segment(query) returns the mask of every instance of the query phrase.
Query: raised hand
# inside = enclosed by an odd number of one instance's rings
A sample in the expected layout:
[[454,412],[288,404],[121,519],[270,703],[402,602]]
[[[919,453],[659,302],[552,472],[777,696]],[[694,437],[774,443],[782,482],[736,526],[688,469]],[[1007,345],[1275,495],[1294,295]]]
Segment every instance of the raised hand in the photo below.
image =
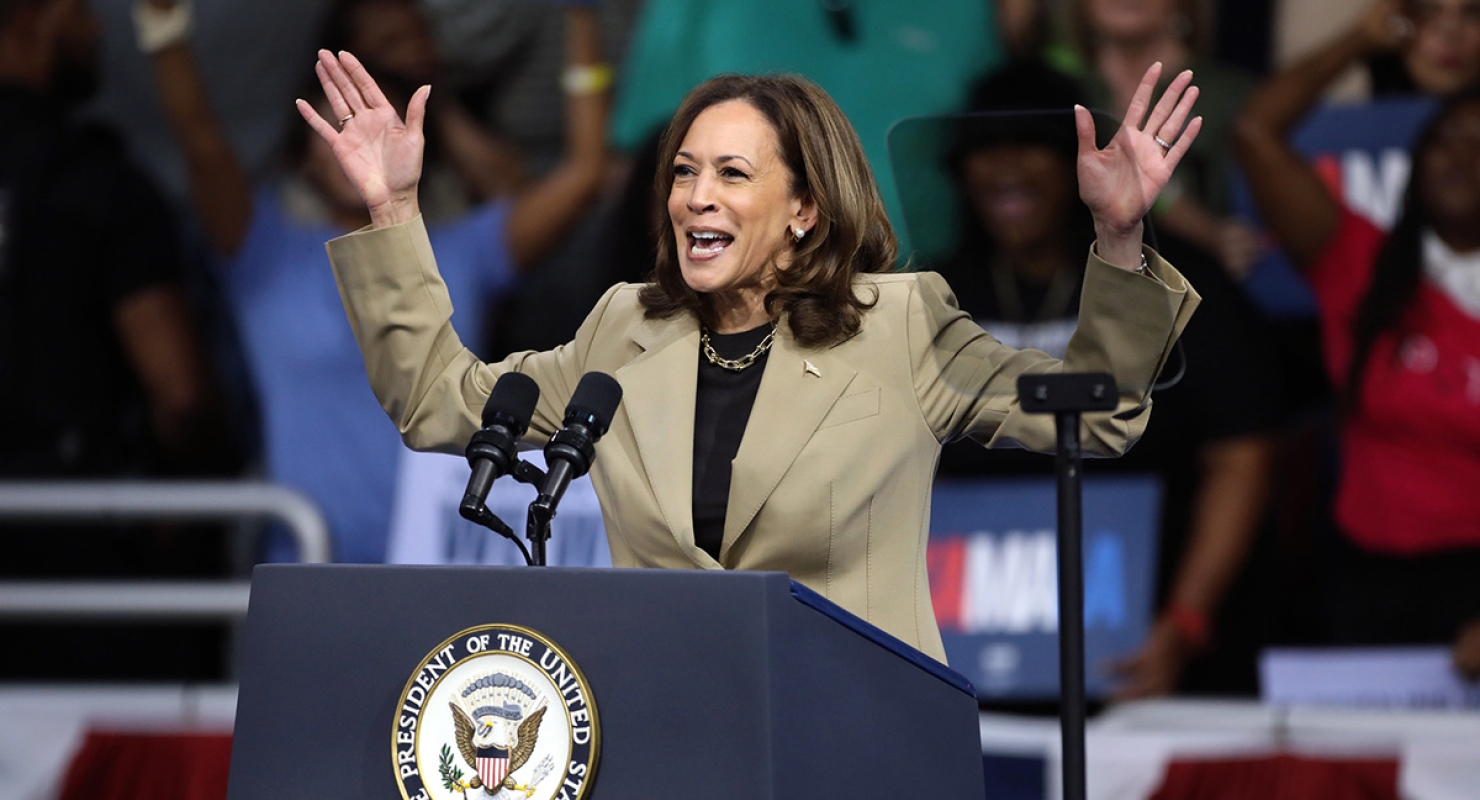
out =
[[1192,71],[1184,71],[1174,79],[1155,107],[1151,108],[1152,93],[1163,68],[1159,62],[1148,69],[1133,96],[1119,130],[1104,150],[1096,147],[1094,121],[1088,109],[1076,106],[1075,117],[1079,146],[1077,170],[1081,198],[1092,213],[1099,241],[1097,247],[1102,257],[1114,265],[1131,268],[1139,265],[1140,224],[1202,127],[1202,117],[1187,120],[1199,89],[1191,85]]
[[410,98],[404,123],[360,62],[353,55],[343,51],[337,56],[321,49],[315,70],[339,126],[324,119],[312,105],[301,99],[296,101],[297,109],[315,132],[329,144],[345,173],[364,201],[376,228],[397,224],[414,218],[419,211],[417,196],[424,148],[423,125],[430,86],[420,87]]
[[1166,621],[1159,621],[1152,629],[1140,649],[1130,656],[1113,661],[1108,665],[1110,674],[1117,682],[1112,698],[1113,702],[1168,695],[1175,692],[1187,659],[1187,652],[1174,628]]
[[1394,0],[1380,0],[1371,6],[1358,23],[1357,30],[1371,50],[1381,52],[1396,50],[1410,40],[1415,32],[1415,26],[1411,19],[1403,14],[1400,4]]

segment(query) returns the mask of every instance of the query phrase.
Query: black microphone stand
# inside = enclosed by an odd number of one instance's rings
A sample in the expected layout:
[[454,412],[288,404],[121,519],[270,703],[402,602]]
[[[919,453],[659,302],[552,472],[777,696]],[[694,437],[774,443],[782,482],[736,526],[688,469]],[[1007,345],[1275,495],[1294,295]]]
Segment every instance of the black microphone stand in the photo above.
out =
[[550,524],[555,512],[550,504],[536,501],[529,506],[526,527],[526,537],[530,540],[534,559],[531,566],[546,566],[546,543],[550,536]]
[[[546,543],[551,536],[550,525],[556,513],[556,507],[564,493],[563,485],[555,495],[547,493],[543,484],[545,474],[541,474],[541,483],[535,484],[541,488],[536,499],[528,507],[526,527],[526,536],[530,541],[534,560],[532,566],[546,566]],[[567,470],[558,474],[569,477],[568,464],[564,463],[551,464],[551,472],[558,470]]]
[[[530,539],[533,551],[525,553],[528,566],[547,566],[545,542],[549,537],[549,518],[545,519],[543,527],[538,538],[533,527],[534,506],[531,505],[526,526],[526,537]],[[546,479],[546,471],[519,459],[511,473],[519,482],[541,488]],[[521,542],[520,546],[521,552],[525,549]]]
[[[462,517],[474,523],[482,526],[514,542],[525,559],[527,565],[534,566],[536,561],[512,528],[489,510],[484,502],[466,499],[459,505],[459,512]],[[543,483],[546,474],[541,469],[520,459],[516,459],[514,465],[509,474],[522,483],[538,486]],[[545,566],[543,542],[537,547],[538,565]]]
[[1056,466],[1058,523],[1057,560],[1059,616],[1061,708],[1062,794],[1064,800],[1084,800],[1086,793],[1085,723],[1086,719],[1084,629],[1084,591],[1082,557],[1082,454],[1080,436],[1081,413],[1114,410],[1119,400],[1114,377],[1106,373],[1064,373],[1019,376],[1017,398],[1026,413],[1053,413],[1056,421]]
[[488,529],[514,542],[525,559],[527,564],[531,563],[531,557],[529,552],[511,528],[481,502],[475,503],[465,501],[459,507],[459,513],[465,519]]

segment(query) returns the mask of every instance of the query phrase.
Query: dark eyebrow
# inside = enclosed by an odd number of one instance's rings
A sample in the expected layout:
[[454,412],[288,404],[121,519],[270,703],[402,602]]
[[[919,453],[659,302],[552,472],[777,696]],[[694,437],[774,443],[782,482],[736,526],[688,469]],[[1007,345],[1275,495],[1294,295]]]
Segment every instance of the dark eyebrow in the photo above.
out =
[[[716,158],[716,163],[722,164],[732,160],[739,160],[743,161],[753,169],[755,169],[755,165],[746,157],[738,155],[723,155]],[[691,160],[698,161],[695,157],[686,151],[679,151],[676,155]]]

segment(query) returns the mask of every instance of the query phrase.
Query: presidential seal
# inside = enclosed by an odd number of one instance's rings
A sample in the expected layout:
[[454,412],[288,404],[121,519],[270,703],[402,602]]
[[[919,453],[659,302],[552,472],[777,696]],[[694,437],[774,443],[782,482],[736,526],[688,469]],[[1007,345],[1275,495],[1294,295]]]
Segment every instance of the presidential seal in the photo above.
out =
[[576,800],[587,796],[599,754],[599,722],[586,680],[564,651],[536,631],[518,626],[496,624],[467,629],[446,640],[417,666],[400,699],[393,728],[393,767],[404,800]]

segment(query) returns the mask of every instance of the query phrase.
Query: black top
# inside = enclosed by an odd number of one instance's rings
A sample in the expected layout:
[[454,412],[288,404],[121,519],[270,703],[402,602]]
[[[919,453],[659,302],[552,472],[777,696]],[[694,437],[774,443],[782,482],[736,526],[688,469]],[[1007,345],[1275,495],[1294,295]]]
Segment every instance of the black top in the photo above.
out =
[[177,237],[168,206],[149,181],[129,163],[122,142],[106,128],[70,122],[65,107],[24,90],[0,85],[0,299],[0,417],[6,421],[7,434],[0,438],[0,474],[83,476],[136,473],[153,459],[143,392],[124,353],[113,320],[116,309],[135,292],[164,284],[180,285]]
[[[748,367],[738,372],[726,369],[710,362],[700,349],[697,382],[693,464],[693,521],[696,544],[717,560],[722,542],[731,478],[732,462],[737,453],[758,391],[769,350]],[[709,334],[712,346],[721,359],[736,360],[752,352],[773,329],[768,323],[758,328],[735,334]]]
[[[123,142],[107,128],[71,121],[68,106],[17,87],[0,85],[0,421],[0,477],[117,477],[161,474],[168,465],[148,423],[147,397],[125,352],[114,320],[116,311],[145,290],[181,287],[179,244],[171,212],[160,194],[127,157]],[[220,680],[224,632],[202,626],[87,627],[5,624],[0,627],[0,680]],[[42,524],[27,520],[0,522],[0,541],[6,542],[0,572],[5,578],[224,575],[222,539],[210,531],[102,520]],[[105,659],[79,659],[76,654],[95,647],[109,654]]]

